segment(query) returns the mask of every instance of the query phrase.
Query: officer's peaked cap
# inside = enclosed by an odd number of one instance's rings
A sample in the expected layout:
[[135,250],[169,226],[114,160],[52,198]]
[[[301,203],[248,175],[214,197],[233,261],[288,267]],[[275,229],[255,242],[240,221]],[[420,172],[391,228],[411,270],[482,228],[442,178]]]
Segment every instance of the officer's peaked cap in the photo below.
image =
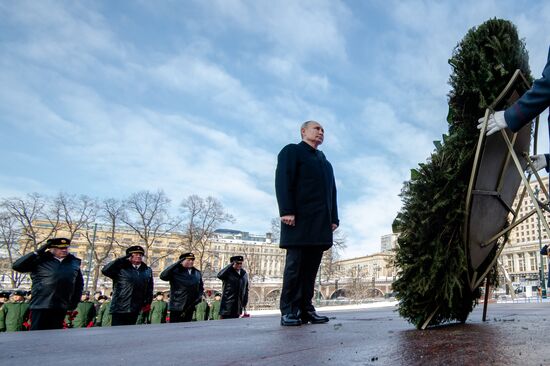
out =
[[135,245],[137,246],[132,246],[126,249],[126,254],[139,253],[143,255],[145,254],[145,249],[144,251],[143,247],[139,246]]
[[49,247],[54,248],[68,248],[66,247],[70,246],[71,240],[66,238],[55,238],[51,239],[48,239],[47,243]]

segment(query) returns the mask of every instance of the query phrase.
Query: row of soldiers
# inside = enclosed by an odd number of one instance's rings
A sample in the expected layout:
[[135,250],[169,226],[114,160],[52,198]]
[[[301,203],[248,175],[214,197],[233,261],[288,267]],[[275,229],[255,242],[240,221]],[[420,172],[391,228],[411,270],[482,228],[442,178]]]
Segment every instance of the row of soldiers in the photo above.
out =
[[[112,325],[112,319],[109,309],[111,303],[110,298],[97,292],[92,300],[89,292],[85,292],[75,310],[67,312],[63,328],[105,327]],[[30,317],[30,292],[22,290],[17,290],[13,292],[6,291],[0,292],[0,332],[9,332],[29,330],[31,322]],[[140,312],[136,324],[160,324],[170,322],[170,314],[164,292],[157,292],[148,312]],[[214,299],[210,301],[204,295],[202,301],[196,305],[192,321],[220,320],[219,312],[221,303],[221,293],[215,292]]]
[[[204,295],[204,287],[201,271],[194,267],[195,256],[191,252],[180,255],[179,260],[163,270],[159,278],[170,283],[170,295],[168,303],[164,302],[163,293],[157,293],[153,302],[153,271],[143,260],[145,252],[141,246],[132,246],[126,249],[126,255],[106,264],[102,269],[102,273],[113,280],[113,292],[110,300],[103,296],[97,298],[97,302],[104,301],[98,308],[89,298],[89,294],[83,294],[83,279],[80,267],[82,261],[69,253],[70,240],[65,238],[54,238],[38,249],[19,258],[13,265],[14,270],[25,273],[30,273],[32,284],[32,295],[29,303],[30,317],[30,330],[57,329],[69,326],[82,327],[97,325],[106,326],[109,322],[112,326],[169,321],[171,323],[184,322],[203,317],[208,308],[210,319],[238,318],[242,315],[247,317],[246,308],[248,300],[248,276],[243,267],[243,256],[232,256],[229,264],[218,273],[218,278],[224,282],[219,304],[209,308]],[[83,316],[96,311],[94,315]],[[166,314],[161,313],[166,306]]]

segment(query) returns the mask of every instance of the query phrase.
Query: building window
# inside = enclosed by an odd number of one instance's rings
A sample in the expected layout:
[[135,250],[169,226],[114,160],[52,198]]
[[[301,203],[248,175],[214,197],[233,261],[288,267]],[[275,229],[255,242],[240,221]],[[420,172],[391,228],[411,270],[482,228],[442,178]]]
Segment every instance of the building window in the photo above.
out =
[[536,271],[537,269],[537,256],[535,251],[529,253],[529,260],[530,266],[529,264],[530,271]]
[[525,272],[525,257],[524,253],[519,253],[518,256],[518,258],[519,272]]

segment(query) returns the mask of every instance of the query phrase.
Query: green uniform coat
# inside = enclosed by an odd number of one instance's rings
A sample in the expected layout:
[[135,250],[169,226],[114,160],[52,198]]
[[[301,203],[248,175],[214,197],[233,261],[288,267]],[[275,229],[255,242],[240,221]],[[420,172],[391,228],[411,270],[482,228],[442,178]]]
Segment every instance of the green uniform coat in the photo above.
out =
[[200,303],[196,305],[195,312],[195,320],[200,321],[208,320],[209,312],[210,308],[206,300],[203,299]]
[[220,315],[219,314],[220,310],[221,300],[216,300],[212,302],[210,308],[209,320],[218,320],[220,319]]
[[165,323],[166,321],[167,312],[168,308],[168,304],[165,301],[161,300],[154,300],[151,305],[151,309],[149,313],[149,323],[152,324],[158,324]]
[[77,306],[76,310],[77,314],[72,322],[73,328],[87,327],[89,323],[93,321],[95,317],[96,313],[95,308],[95,304],[91,301],[81,301]]
[[112,320],[112,316],[110,313],[110,301],[105,301],[100,307],[98,314],[96,318],[96,323],[95,325],[99,327],[100,326],[104,327],[111,326]]
[[29,317],[29,304],[24,302],[9,302],[5,303],[0,311],[3,316],[3,324],[0,324],[0,328],[4,328],[6,332],[19,331],[26,330],[22,323],[27,321]]

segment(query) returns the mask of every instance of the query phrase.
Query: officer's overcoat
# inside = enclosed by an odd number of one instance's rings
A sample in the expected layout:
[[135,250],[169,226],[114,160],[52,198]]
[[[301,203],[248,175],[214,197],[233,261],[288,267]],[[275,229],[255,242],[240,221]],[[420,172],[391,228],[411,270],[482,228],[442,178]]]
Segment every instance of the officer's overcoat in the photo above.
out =
[[13,265],[13,269],[19,272],[30,272],[32,283],[30,309],[48,309],[71,310],[75,309],[81,297],[83,288],[83,278],[80,268],[81,260],[69,253],[62,261],[57,260],[49,251],[42,254],[28,253],[17,260]]
[[160,275],[160,279],[170,282],[170,292],[169,311],[193,311],[196,304],[200,303],[204,290],[202,277],[202,273],[197,269],[192,266],[190,274],[188,269],[183,267],[179,261],[178,261],[165,269]]
[[113,280],[113,296],[111,300],[110,313],[139,313],[142,307],[151,303],[153,298],[153,276],[151,268],[143,262],[139,268],[135,269],[129,260],[125,257],[121,257],[109,263],[103,267],[102,273]]
[[235,318],[239,316],[247,306],[249,289],[248,284],[248,275],[244,269],[240,269],[240,274],[229,264],[218,273],[217,277],[223,281],[223,285],[222,296],[219,313],[222,316],[226,318]]

